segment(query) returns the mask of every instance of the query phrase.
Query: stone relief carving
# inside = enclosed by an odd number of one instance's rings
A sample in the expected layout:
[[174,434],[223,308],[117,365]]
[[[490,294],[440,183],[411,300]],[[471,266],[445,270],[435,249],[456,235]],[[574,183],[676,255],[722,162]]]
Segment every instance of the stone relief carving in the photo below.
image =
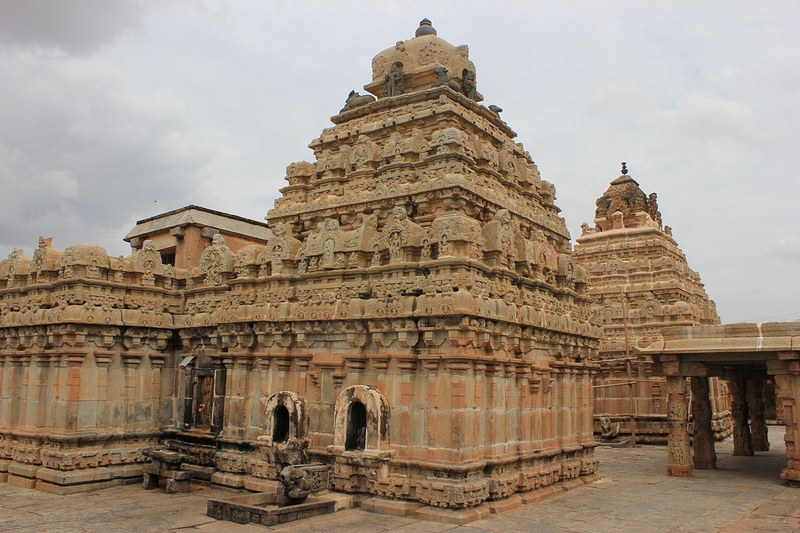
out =
[[390,68],[384,79],[386,85],[383,92],[383,95],[388,97],[402,95],[405,89],[403,84],[404,76],[405,78],[402,68],[402,63],[396,61]]
[[259,273],[260,276],[281,274],[285,272],[288,261],[295,261],[298,251],[302,245],[301,241],[293,237],[289,227],[283,223],[277,223],[273,229],[274,236],[268,243],[263,254],[259,256],[258,261],[260,266]]
[[450,88],[457,92],[461,92],[461,87],[456,81],[452,79],[447,68],[440,66],[434,69],[434,73],[436,74],[437,78],[433,85],[434,86],[445,86]]
[[199,272],[203,279],[204,285],[221,285],[224,281],[225,274],[232,273],[235,260],[235,256],[231,250],[224,243],[224,238],[218,233],[212,237],[212,244],[203,251],[200,259]]
[[375,101],[377,99],[371,95],[361,95],[356,91],[352,90],[349,94],[346,100],[345,106],[340,110],[340,113],[363,106]]
[[464,69],[462,76],[462,88],[465,95],[472,100],[476,100],[478,95],[477,89],[476,78],[476,74],[474,70]]

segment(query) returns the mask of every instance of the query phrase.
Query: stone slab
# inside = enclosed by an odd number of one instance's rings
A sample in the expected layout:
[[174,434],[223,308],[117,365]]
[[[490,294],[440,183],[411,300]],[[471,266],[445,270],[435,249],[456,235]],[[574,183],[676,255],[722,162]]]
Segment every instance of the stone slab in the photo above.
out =
[[138,464],[128,464],[126,465],[119,465],[80,470],[62,471],[46,468],[40,468],[37,473],[37,479],[47,482],[64,485],[90,483],[106,481],[112,479],[131,479],[130,483],[135,483],[142,477],[142,466]]
[[31,478],[35,478],[38,470],[42,468],[41,465],[34,465],[17,462],[13,461],[8,464],[8,473],[17,476]]
[[189,471],[194,473],[194,479],[206,481],[211,481],[212,477],[215,472],[215,467],[209,467],[184,463],[180,466],[182,470]]
[[[771,451],[745,457],[731,455],[732,445],[730,438],[716,447],[721,469],[700,471],[692,478],[675,478],[667,475],[664,468],[665,448],[649,447],[599,450],[599,482],[566,492],[558,485],[520,494],[521,498],[540,498],[540,502],[462,526],[422,521],[414,517],[399,517],[369,513],[357,508],[347,508],[331,515],[308,518],[296,524],[280,527],[275,531],[322,531],[334,533],[354,533],[378,531],[470,533],[500,531],[649,533],[659,531],[701,531],[727,533],[766,531],[777,533],[797,533],[800,528],[800,489],[789,487],[776,476],[786,463],[783,427],[770,427]],[[241,525],[209,519],[205,513],[208,500],[242,496],[244,492],[210,484],[192,492],[172,497],[134,487],[119,486],[92,493],[91,499],[82,493],[58,496],[0,484],[0,529],[12,531],[84,531],[88,533],[106,533],[110,531],[135,531],[139,533],[162,533],[166,531],[191,531],[199,533],[256,533],[270,531],[259,525]],[[365,498],[357,494],[345,495],[323,492],[324,498],[340,497],[342,505]]]
[[111,479],[111,480],[89,483],[69,485],[60,485],[40,480],[36,480],[34,488],[39,491],[45,492],[58,495],[66,495],[105,489],[130,483],[126,480],[122,479]]
[[374,512],[394,516],[413,516],[417,511],[425,506],[419,503],[410,501],[390,500],[374,497],[365,500],[361,503],[360,508],[365,511]]
[[12,474],[8,474],[7,483],[12,486],[20,488],[32,489],[36,488],[36,480],[26,477],[19,476]]
[[211,482],[216,484],[234,488],[244,488],[246,476],[223,472],[215,472],[211,478]]
[[526,505],[538,502],[549,497],[562,492],[563,489],[555,485],[551,485],[541,489],[533,491],[518,494],[522,503]]
[[522,500],[518,494],[514,494],[507,498],[500,500],[487,502],[483,505],[489,509],[492,514],[501,514],[518,508],[522,506]]
[[561,490],[567,491],[575,489],[584,486],[584,482],[579,478],[574,479],[566,480],[560,483]]
[[450,524],[455,525],[463,525],[471,522],[489,517],[491,513],[488,507],[482,505],[474,508],[456,510],[452,509],[424,506],[414,513],[413,518]]
[[251,491],[258,492],[277,492],[282,485],[280,482],[261,478],[247,477],[244,481],[244,488]]

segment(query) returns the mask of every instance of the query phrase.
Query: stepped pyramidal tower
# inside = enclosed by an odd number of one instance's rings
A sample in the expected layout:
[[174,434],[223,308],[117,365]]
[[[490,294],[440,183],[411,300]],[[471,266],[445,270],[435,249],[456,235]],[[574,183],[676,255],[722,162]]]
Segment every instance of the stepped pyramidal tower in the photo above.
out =
[[[638,442],[666,444],[668,431],[665,378],[652,375],[652,359],[648,356],[638,356],[636,348],[662,340],[661,328],[668,326],[716,325],[720,323],[714,302],[708,298],[698,273],[689,268],[686,258],[673,238],[671,228],[663,225],[655,193],[645,194],[623,164],[622,173],[596,202],[595,226],[591,228],[585,223],[574,254],[575,260],[588,272],[590,293],[594,300],[593,313],[602,325],[603,333],[598,361],[601,370],[596,379],[594,416],[597,432],[607,437],[633,433]],[[712,378],[710,382],[714,434],[718,441],[732,433],[732,423],[727,386],[723,380]]]
[[128,236],[134,252],[130,258],[109,258],[102,248],[80,245],[58,253],[45,238],[31,261],[18,252],[0,265],[0,396],[0,471],[14,484],[56,491],[83,490],[141,475],[147,447],[166,443],[212,481],[240,487],[276,479],[286,465],[315,462],[331,468],[322,484],[339,491],[372,495],[371,507],[379,511],[388,499],[427,504],[426,510],[487,507],[498,501],[525,501],[529,491],[593,479],[592,377],[601,331],[592,321],[587,272],[572,259],[567,228],[554,202],[555,193],[494,106],[484,107],[467,47],[450,45],[424,19],[414,37],[376,55],[366,96],[353,92],[331,126],[310,143],[316,161],[289,164],[282,196],[268,215],[268,226],[193,207],[142,220]]

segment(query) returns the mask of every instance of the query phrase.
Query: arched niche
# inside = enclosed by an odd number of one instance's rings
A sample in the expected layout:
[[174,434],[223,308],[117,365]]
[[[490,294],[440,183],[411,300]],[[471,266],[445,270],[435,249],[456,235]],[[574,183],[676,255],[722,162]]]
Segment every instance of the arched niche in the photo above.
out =
[[305,402],[299,395],[290,391],[280,391],[270,396],[266,403],[266,422],[265,433],[270,436],[275,444],[286,441],[291,438],[305,439],[307,434],[307,418]]
[[[337,399],[335,406],[334,437],[334,446],[349,451],[357,452],[362,451],[380,451],[389,449],[388,429],[390,412],[387,400],[377,389],[364,385],[354,385],[343,390]],[[363,427],[363,434],[359,434]]]

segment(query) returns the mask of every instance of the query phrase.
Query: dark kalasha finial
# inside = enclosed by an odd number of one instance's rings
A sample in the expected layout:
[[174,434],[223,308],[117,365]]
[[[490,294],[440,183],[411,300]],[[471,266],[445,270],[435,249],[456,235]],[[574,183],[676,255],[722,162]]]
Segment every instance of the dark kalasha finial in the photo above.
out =
[[622,167],[622,173],[623,175],[627,175],[628,171],[626,162],[623,162],[621,163]]
[[431,20],[424,18],[420,23],[420,25],[415,33],[415,38],[423,35],[437,35],[436,30],[432,26]]

